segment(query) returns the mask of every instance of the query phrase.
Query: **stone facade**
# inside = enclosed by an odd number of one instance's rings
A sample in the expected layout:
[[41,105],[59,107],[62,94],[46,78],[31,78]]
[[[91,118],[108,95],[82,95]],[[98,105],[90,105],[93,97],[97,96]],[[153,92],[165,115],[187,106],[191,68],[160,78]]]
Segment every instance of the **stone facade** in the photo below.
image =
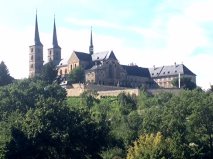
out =
[[133,66],[120,65],[113,51],[100,52],[92,54],[79,52],[74,51],[67,62],[67,64],[62,64],[58,66],[58,74],[62,76],[67,76],[63,73],[65,73],[65,69],[68,71],[67,74],[75,68],[79,66],[83,67],[85,70],[85,83],[89,83],[103,85],[119,86],[130,87],[136,87],[147,86],[148,81],[151,81],[149,73],[147,68],[143,68],[136,66],[131,65]]
[[174,88],[173,84],[172,86],[172,81],[176,78],[181,78],[183,77],[190,78],[192,82],[194,82],[196,85],[196,75],[183,64],[177,64],[175,63],[174,65],[168,66],[155,67],[155,65],[153,68],[149,68],[151,78],[152,78],[159,87],[164,88]]
[[[94,52],[92,37],[92,30],[91,33],[89,51],[89,53],[73,51],[70,57],[67,61],[61,60],[61,49],[58,43],[56,31],[55,19],[54,18],[53,35],[53,47],[48,50],[48,62],[53,62],[58,70],[58,75],[65,79],[68,74],[74,69],[80,66],[85,69],[85,84],[90,84],[125,87],[138,88],[136,87],[155,88],[159,87],[162,88],[173,88],[172,80],[179,77],[190,77],[192,81],[196,84],[196,75],[188,69],[185,65],[181,64],[177,64],[170,66],[165,66],[149,68],[145,68],[134,65],[121,65],[118,61],[113,51]],[[37,20],[37,16],[36,14],[35,31],[35,45],[30,46],[29,53],[29,76],[33,77],[41,73],[43,65],[43,46],[40,40]]]
[[29,77],[31,78],[35,76],[40,74],[42,70],[43,64],[43,46],[41,42],[40,41],[39,33],[38,28],[37,15],[36,13],[35,28],[35,32],[34,43],[35,41],[34,45],[33,45],[29,47]]

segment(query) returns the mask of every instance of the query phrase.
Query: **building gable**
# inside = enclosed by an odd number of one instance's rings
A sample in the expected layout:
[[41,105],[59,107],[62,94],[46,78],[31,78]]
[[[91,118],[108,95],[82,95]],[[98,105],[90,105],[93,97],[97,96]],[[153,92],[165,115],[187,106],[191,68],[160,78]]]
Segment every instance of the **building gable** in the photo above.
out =
[[106,51],[102,52],[98,52],[92,55],[92,60],[93,62],[100,61],[104,61],[110,59],[112,59],[117,60],[117,59],[113,51]]
[[155,78],[169,76],[176,76],[180,74],[181,75],[187,75],[196,76],[192,71],[188,69],[185,65],[181,64],[175,64],[173,65],[167,66],[157,67],[149,68],[150,76],[153,78]]

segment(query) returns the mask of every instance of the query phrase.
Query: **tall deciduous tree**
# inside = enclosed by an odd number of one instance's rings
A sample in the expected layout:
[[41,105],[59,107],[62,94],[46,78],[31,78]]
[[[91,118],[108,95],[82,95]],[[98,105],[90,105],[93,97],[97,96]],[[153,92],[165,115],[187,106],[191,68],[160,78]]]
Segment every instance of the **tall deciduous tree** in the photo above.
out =
[[80,66],[72,70],[68,76],[68,81],[72,83],[79,83],[79,82],[83,83],[84,82],[85,72],[84,74],[84,69]]
[[13,79],[14,78],[10,76],[9,71],[7,67],[3,61],[0,63],[0,86],[6,85],[12,83]]
[[57,72],[58,72],[55,65],[54,66],[53,62],[49,62],[43,66],[42,71],[40,75],[41,79],[49,84],[51,84],[55,79],[56,81]]

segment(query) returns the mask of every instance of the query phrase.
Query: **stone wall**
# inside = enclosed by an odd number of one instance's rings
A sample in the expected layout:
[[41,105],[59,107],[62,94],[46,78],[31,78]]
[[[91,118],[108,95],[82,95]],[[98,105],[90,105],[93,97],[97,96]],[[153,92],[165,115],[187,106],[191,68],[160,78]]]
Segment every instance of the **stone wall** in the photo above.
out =
[[130,95],[134,95],[138,96],[140,92],[140,90],[138,89],[126,89],[122,90],[113,90],[109,91],[111,90],[107,91],[98,91],[99,96],[117,96],[121,93],[130,94]]
[[[67,91],[67,96],[78,96],[82,93],[87,90],[96,90],[100,97],[101,96],[116,96],[123,92],[127,94],[133,95],[134,93],[137,97],[140,93],[140,89],[136,88],[127,88],[123,87],[109,86],[99,85],[91,84],[85,85],[80,83],[78,84],[74,84],[70,87],[66,89]],[[148,89],[147,91],[152,94],[168,93],[179,94],[182,89]]]

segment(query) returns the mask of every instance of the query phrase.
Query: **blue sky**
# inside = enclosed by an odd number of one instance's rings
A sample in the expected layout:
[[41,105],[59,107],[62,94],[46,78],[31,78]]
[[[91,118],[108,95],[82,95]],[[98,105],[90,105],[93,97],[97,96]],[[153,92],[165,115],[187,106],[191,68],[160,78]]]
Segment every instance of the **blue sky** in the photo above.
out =
[[41,42],[44,44],[44,59],[46,62],[47,56],[47,49],[51,47],[54,15],[55,13],[59,46],[60,45],[62,49],[62,59],[68,59],[73,50],[88,52],[90,33],[90,27],[93,26],[93,40],[95,52],[109,50],[113,50],[121,64],[135,63],[139,66],[144,67],[149,67],[167,65],[172,65],[175,63],[183,63],[197,75],[197,84],[205,89],[209,87],[210,83],[213,84],[213,74],[211,70],[213,66],[213,0],[136,0],[132,1],[128,0],[47,0],[21,0],[17,1],[11,0],[0,0],[0,61],[3,60],[7,65],[12,76],[16,78],[21,78],[28,77],[28,70],[29,46],[34,44],[34,36],[35,14],[37,8],[38,14],[38,22]]

